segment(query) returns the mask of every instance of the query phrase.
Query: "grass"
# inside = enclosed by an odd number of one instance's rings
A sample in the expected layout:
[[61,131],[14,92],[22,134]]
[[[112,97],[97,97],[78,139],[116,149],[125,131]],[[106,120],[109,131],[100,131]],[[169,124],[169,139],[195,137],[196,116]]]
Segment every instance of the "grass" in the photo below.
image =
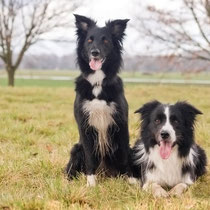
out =
[[[82,176],[78,179],[68,183],[62,171],[69,159],[69,151],[73,144],[78,141],[78,133],[76,124],[73,114],[73,103],[75,95],[73,84],[68,87],[18,87],[12,88],[4,87],[0,87],[0,171],[0,209],[93,209],[163,209],[210,209],[210,174],[209,172],[199,180],[180,198],[155,199],[150,195],[144,192],[137,186],[131,186],[122,178],[100,180],[98,186],[94,188],[86,188],[86,177]],[[126,84],[125,89],[126,97],[129,103],[129,127],[132,146],[138,135],[138,124],[139,116],[132,113],[144,103],[153,99],[172,103],[178,100],[187,100],[198,108],[203,111],[204,115],[198,117],[198,121],[196,125],[196,138],[198,143],[202,145],[210,159],[210,87],[194,86],[190,86],[142,85],[132,85]]]
[[[56,87],[54,88],[61,87],[73,87],[74,84],[73,81],[65,80],[56,80],[38,79],[16,79],[15,82],[15,86],[18,87]],[[0,78],[0,88],[1,86],[6,87],[7,85],[7,79],[5,78]]]
[[[199,73],[192,72],[188,72],[184,73],[180,72],[164,72],[166,71],[151,73],[143,73],[135,71],[130,71],[130,72],[123,70],[122,69],[121,76],[123,78],[132,78],[151,79],[170,79],[199,80],[210,80],[210,72],[197,72]],[[21,69],[16,72],[17,77],[18,76],[26,76],[24,75],[31,76],[39,76],[43,77],[50,76],[66,76],[74,78],[78,76],[80,71],[76,70],[21,70]],[[0,78],[7,78],[6,71],[2,69],[2,71],[0,68]]]

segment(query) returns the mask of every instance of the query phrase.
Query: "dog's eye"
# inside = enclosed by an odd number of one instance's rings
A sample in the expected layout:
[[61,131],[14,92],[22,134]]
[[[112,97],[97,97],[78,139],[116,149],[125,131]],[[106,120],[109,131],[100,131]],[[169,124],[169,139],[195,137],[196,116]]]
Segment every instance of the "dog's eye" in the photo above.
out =
[[180,121],[176,118],[178,117],[172,116],[171,115],[171,119],[170,119],[173,124],[178,124],[179,122]]
[[109,42],[104,35],[102,38],[102,41],[106,44]]
[[109,41],[106,39],[103,40],[105,44],[108,44]]
[[162,122],[158,119],[155,119],[154,123],[155,121],[155,124],[160,124]]
[[92,43],[94,41],[92,39],[88,39],[88,43]]
[[173,120],[174,125],[175,124],[178,124],[179,123],[178,120],[174,119],[176,120]]

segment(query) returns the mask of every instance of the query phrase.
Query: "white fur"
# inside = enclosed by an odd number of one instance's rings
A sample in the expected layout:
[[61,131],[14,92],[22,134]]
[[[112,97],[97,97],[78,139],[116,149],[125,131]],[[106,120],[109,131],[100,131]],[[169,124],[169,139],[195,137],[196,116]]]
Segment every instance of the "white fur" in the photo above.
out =
[[181,196],[183,192],[187,189],[188,186],[184,183],[180,183],[178,184],[169,191],[169,194],[173,196],[173,195],[176,196]]
[[152,193],[154,197],[167,197],[169,196],[168,192],[165,192],[167,191],[163,189],[159,184],[155,183],[148,183],[143,186],[143,190],[147,191],[147,192],[151,191],[151,193]]
[[105,75],[103,71],[101,70],[97,70],[93,73],[88,75],[88,77],[86,78],[91,84],[93,87],[96,83],[97,84],[101,85],[103,80],[105,77]]
[[[144,184],[152,183],[156,183],[162,186],[168,186],[172,187],[180,183],[184,183],[189,185],[193,183],[193,181],[191,178],[189,173],[183,176],[182,173],[182,168],[183,164],[189,161],[192,161],[191,156],[192,151],[188,156],[187,158],[182,158],[178,157],[178,150],[177,146],[173,147],[170,157],[167,159],[162,159],[159,152],[160,149],[158,145],[153,146],[155,147],[149,150],[149,155],[148,153],[144,154],[139,162],[145,161],[145,159],[148,163],[148,166],[151,162],[155,164],[155,168],[151,169],[153,170],[147,170],[146,168],[146,175],[145,173],[146,183]],[[143,147],[142,152],[146,151]]]
[[92,101],[86,100],[83,104],[83,111],[89,115],[89,120],[88,118],[89,125],[94,126],[96,129],[101,130],[105,130],[109,127],[108,126],[114,123],[114,119],[112,117],[116,110],[115,108],[115,104],[116,103],[112,102],[108,106],[105,100],[93,99]]
[[102,89],[102,84],[103,80],[105,77],[105,75],[103,71],[101,70],[97,70],[93,73],[88,75],[88,77],[86,78],[90,83],[93,87],[94,86],[93,90],[92,92],[95,97],[96,97],[101,93]]
[[191,148],[189,154],[184,160],[184,162],[187,164],[191,164],[189,165],[194,166],[194,160],[193,162],[194,157],[197,157],[197,153],[195,152],[193,148]]
[[94,174],[90,175],[87,175],[87,186],[94,186],[92,187],[96,186],[96,175],[92,175]]
[[162,130],[163,131],[167,131],[170,135],[171,141],[172,143],[176,141],[176,134],[174,129],[170,122],[170,113],[169,106],[166,106],[164,112],[166,116],[166,121],[162,128],[161,129],[160,134]]
[[132,177],[128,177],[128,183],[132,185],[135,185],[140,183],[140,180],[136,178]]
[[108,150],[109,148],[109,143],[108,139],[107,130],[109,126],[115,124],[115,122],[113,118],[113,115],[116,111],[116,106],[114,102],[111,102],[108,106],[105,100],[103,100],[93,99],[92,101],[86,100],[83,104],[83,112],[88,115],[88,119],[87,126],[92,126],[96,129],[98,133],[98,137],[99,149],[103,157]]
[[144,144],[139,144],[137,149],[138,151],[136,154],[137,157],[141,156],[140,157],[142,158],[137,158],[135,162],[136,165],[141,165],[143,163],[148,161],[148,154],[147,154],[145,149]]
[[101,85],[97,85],[96,87],[95,85],[92,91],[92,92],[95,97],[99,97],[97,96],[101,93],[102,89],[102,86]]

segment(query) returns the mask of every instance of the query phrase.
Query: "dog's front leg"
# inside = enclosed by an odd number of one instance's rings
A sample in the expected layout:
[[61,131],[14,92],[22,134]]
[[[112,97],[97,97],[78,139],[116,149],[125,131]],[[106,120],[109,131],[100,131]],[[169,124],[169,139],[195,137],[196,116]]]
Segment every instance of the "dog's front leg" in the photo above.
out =
[[87,179],[87,186],[96,186],[96,171],[99,165],[99,158],[96,152],[95,145],[94,146],[95,139],[94,141],[95,135],[91,130],[89,133],[89,129],[86,129],[82,134],[82,141],[84,146],[85,158],[86,171]]
[[114,133],[114,134],[113,138],[116,143],[117,141],[118,147],[114,154],[116,168],[118,168],[118,171],[120,175],[126,175],[129,177],[133,176],[132,175],[130,166],[129,161],[129,136],[127,123],[123,122],[125,123],[119,123],[118,126],[119,131]]
[[147,183],[143,185],[143,190],[148,191],[146,192],[150,192],[152,193],[154,197],[167,197],[170,195],[161,187],[162,186],[154,182],[152,183]]
[[[87,182],[87,186],[96,186],[96,169],[97,169],[99,164],[98,163],[97,159],[94,154],[89,153],[88,155],[89,155],[87,159],[86,157],[86,168]],[[87,158],[87,153],[88,153],[86,150],[86,156]]]
[[86,150],[85,155],[86,153],[86,168],[87,182],[87,186],[96,186],[96,171],[99,165],[99,162],[95,154],[94,150],[89,150],[91,151]]
[[187,184],[183,183],[180,183],[178,184],[170,190],[169,194],[172,196],[181,196],[182,194],[187,188],[188,187]]
[[[86,160],[86,168],[87,182],[87,186],[94,186],[92,187],[96,186],[96,169],[98,168],[98,164],[99,165],[97,160],[94,154],[89,153],[89,155],[87,159]],[[87,152],[86,153],[87,155]]]

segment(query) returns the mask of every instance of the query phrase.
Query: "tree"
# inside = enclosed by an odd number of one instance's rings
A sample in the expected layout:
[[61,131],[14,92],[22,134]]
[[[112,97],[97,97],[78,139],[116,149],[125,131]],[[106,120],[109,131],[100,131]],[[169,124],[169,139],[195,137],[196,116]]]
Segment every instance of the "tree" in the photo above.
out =
[[70,18],[72,14],[71,12],[76,9],[79,1],[73,0],[17,0],[0,0],[0,57],[3,61],[6,70],[8,75],[8,86],[14,86],[14,79],[15,73],[22,60],[25,53],[31,46],[35,44],[39,41],[43,39],[45,35],[54,30],[60,28],[65,27],[69,27],[71,23]]
[[176,2],[176,6],[178,2],[180,7],[175,10],[169,9],[159,9],[153,6],[147,6],[147,13],[144,13],[144,16],[138,16],[137,19],[138,24],[134,27],[145,38],[149,38],[150,42],[149,41],[148,51],[154,52],[153,43],[158,49],[158,53],[162,52],[163,54],[181,56],[188,59],[201,59],[206,61],[210,61],[210,0],[177,0],[175,1],[170,1],[170,5],[165,8],[170,8],[171,3]]

